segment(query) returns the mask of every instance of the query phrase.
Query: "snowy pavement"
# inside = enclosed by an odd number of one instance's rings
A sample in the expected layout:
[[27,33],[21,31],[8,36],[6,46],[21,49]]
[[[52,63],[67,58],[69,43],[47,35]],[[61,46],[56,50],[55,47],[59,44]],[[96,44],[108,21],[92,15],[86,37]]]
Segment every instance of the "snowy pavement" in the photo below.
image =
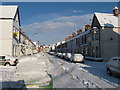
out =
[[15,65],[14,67],[12,66],[7,66],[9,67],[5,66],[0,66],[0,89],[1,90],[1,88],[9,88],[9,82],[12,76],[15,74],[16,69]]
[[88,72],[100,78],[109,82],[109,81],[114,84],[116,85],[120,84],[120,79],[117,78],[113,76],[109,76],[106,72],[106,66],[107,62],[95,62],[89,61],[85,61],[85,63],[88,67],[89,66],[89,68],[87,67],[83,67],[82,65],[82,69],[83,68],[88,71],[90,71]]
[[[105,88],[117,88],[118,86],[118,81],[119,79],[114,77],[108,76],[105,71],[105,68],[106,62],[97,62],[85,61],[85,64],[77,63],[71,63],[69,62],[52,55],[50,55],[46,53],[40,53],[35,55],[29,56],[25,56],[21,58],[20,58],[19,62],[21,62],[15,67],[9,66],[11,67],[0,66],[1,77],[0,79],[2,87],[9,87],[10,83],[10,81],[17,80],[15,81],[19,81],[21,77],[24,81],[24,79],[22,76],[19,76],[21,74],[18,73],[23,73],[23,74],[28,76],[26,77],[25,78],[26,79],[30,79],[30,76],[27,74],[32,73],[39,72],[43,74],[45,74],[46,71],[52,75],[53,81],[53,87],[56,88],[98,88],[96,89]],[[34,74],[34,77],[38,77],[38,75],[36,74]],[[19,79],[18,76],[20,77]],[[32,78],[34,79],[33,76]]]

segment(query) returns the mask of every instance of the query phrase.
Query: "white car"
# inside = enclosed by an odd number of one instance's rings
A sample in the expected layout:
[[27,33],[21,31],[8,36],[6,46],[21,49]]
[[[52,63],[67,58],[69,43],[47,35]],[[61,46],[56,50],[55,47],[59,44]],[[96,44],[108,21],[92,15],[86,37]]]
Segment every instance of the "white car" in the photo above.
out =
[[0,55],[0,65],[9,66],[16,66],[18,63],[18,58],[7,55]]
[[71,62],[79,62],[84,63],[84,58],[82,54],[72,54],[71,58],[70,59]]
[[65,58],[66,53],[62,53],[61,58]]
[[54,55],[54,52],[47,52],[51,55]]
[[66,53],[65,58],[66,60],[70,60],[71,56],[72,56],[71,53]]
[[57,56],[57,52],[54,52],[54,56]]
[[115,57],[111,58],[108,62],[106,66],[106,70],[107,74],[111,76],[111,75],[116,74],[119,76],[120,76],[120,57]]
[[57,53],[57,56],[60,57],[62,56],[62,53]]

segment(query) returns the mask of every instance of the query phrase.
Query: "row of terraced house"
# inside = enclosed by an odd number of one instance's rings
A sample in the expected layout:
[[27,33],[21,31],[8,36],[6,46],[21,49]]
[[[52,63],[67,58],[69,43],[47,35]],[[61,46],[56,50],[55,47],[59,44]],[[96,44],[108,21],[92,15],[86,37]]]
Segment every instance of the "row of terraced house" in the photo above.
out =
[[29,55],[35,53],[36,51],[36,46],[28,36],[23,32],[21,27],[20,20],[19,10],[18,6],[16,6],[12,5],[14,6],[7,5],[9,6],[5,5],[1,5],[0,8],[0,55],[4,55],[17,56]]
[[72,33],[72,35],[68,36],[65,40],[60,43],[56,43],[55,51],[57,52],[68,53],[79,53],[84,55],[86,59],[101,59],[105,61],[109,60],[112,57],[116,57],[120,56],[120,27],[118,19],[119,17],[118,9],[116,6],[113,10],[113,14],[103,13],[99,13],[95,12],[93,16],[92,23],[91,25],[87,24],[85,26],[85,30],[83,31],[80,29],[77,30],[77,35],[76,33]]

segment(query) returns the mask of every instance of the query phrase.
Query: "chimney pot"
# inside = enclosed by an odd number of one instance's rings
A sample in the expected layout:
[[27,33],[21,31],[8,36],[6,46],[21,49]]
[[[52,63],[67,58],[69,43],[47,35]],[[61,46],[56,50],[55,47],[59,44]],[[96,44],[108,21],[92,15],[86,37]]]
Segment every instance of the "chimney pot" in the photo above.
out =
[[65,38],[65,40],[69,40],[69,36]]
[[76,36],[76,33],[74,31],[72,34],[72,37]]
[[88,24],[86,24],[85,27],[85,31],[86,31],[92,27]]
[[113,12],[114,16],[118,16],[119,12],[118,7],[115,6],[113,9]]
[[78,29],[77,32],[78,36],[82,31],[82,29]]

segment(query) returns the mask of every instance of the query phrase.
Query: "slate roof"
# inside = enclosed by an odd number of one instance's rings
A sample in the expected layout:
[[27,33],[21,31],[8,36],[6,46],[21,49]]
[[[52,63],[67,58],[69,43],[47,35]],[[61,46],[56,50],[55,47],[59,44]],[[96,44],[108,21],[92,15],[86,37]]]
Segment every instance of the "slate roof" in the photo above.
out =
[[98,20],[101,26],[110,27],[120,27],[120,25],[118,23],[118,19],[120,16],[119,17],[112,15],[114,14],[101,13],[94,13]]

